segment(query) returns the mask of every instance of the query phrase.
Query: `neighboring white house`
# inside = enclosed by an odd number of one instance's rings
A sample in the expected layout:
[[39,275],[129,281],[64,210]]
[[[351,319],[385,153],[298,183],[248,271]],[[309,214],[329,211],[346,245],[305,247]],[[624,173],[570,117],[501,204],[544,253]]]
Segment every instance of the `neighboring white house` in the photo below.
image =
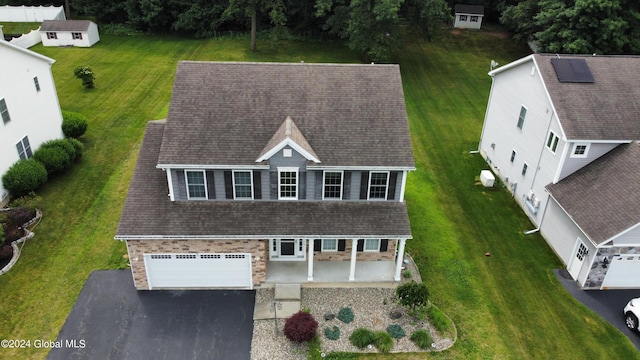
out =
[[[62,138],[63,134],[61,129],[62,117],[51,68],[55,60],[15,45],[0,39],[0,155],[0,175],[4,174],[10,166],[22,158],[28,158],[43,142],[54,139]],[[0,179],[0,203],[7,200],[8,193],[2,186]]]
[[468,5],[456,4],[454,8],[455,13],[454,28],[480,29],[484,15],[484,7],[480,5]]
[[42,23],[40,30],[43,46],[67,46],[90,47],[100,40],[98,29],[97,25],[93,22],[88,20],[66,20],[62,21],[56,20],[47,20]]
[[489,72],[493,80],[478,151],[513,195],[524,211],[567,267],[570,274],[585,288],[640,288],[640,191],[640,144],[640,104],[636,101],[640,96],[640,58],[617,56],[569,56],[534,54]]

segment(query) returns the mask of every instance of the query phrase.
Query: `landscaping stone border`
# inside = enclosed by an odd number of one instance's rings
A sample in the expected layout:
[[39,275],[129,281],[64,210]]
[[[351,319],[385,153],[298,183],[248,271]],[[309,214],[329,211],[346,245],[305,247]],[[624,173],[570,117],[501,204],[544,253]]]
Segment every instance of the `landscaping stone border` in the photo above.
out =
[[0,275],[6,274],[16,263],[20,256],[20,249],[17,244],[23,243],[27,240],[32,238],[36,234],[29,230],[29,227],[34,226],[42,217],[42,212],[38,209],[36,209],[36,216],[32,219],[23,225],[22,228],[26,234],[26,235],[17,240],[13,241],[11,245],[13,249],[13,254],[12,258],[9,263],[0,270]]

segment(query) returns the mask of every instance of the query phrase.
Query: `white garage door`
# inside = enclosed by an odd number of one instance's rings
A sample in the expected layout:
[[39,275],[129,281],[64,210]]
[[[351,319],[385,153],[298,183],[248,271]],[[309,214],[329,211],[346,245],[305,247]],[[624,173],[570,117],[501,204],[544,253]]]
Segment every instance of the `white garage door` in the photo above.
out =
[[640,288],[640,255],[621,255],[619,256],[614,256],[609,265],[609,269],[602,284],[602,289],[627,288]]
[[229,288],[252,289],[251,253],[225,253],[218,254],[204,253],[198,254],[186,253],[178,254],[173,253],[169,254],[144,254],[147,275],[150,289],[157,288]]

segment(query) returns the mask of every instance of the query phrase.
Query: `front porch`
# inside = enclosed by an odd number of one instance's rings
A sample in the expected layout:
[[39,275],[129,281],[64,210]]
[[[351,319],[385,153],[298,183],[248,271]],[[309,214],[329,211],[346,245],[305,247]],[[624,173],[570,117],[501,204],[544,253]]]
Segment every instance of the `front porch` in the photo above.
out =
[[377,287],[394,286],[398,283],[394,280],[396,269],[396,265],[394,261],[358,261],[355,268],[354,280],[349,280],[350,274],[350,261],[317,261],[313,262],[313,279],[308,281],[308,261],[269,261],[267,265],[267,272],[266,279],[262,286],[266,287],[270,287],[277,283],[299,283],[305,286],[321,285],[324,287],[332,287],[340,284],[351,287],[375,286]]

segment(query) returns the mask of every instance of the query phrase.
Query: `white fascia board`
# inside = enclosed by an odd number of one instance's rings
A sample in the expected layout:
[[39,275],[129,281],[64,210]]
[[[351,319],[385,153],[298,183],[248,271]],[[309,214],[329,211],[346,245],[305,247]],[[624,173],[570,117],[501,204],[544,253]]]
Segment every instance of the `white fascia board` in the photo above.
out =
[[168,169],[197,169],[201,170],[218,169],[232,169],[236,170],[249,169],[270,169],[269,165],[221,165],[209,165],[201,164],[203,165],[189,164],[157,164],[156,168],[165,170]]
[[514,61],[501,67],[499,67],[489,72],[488,75],[493,77],[494,75],[507,70],[511,68],[515,67],[528,61],[533,61],[533,54],[532,54],[522,58]]
[[346,235],[342,234],[316,235],[312,234],[298,235],[293,234],[279,235],[270,234],[268,235],[183,235],[118,235],[113,238],[117,240],[260,240],[286,238],[329,239],[406,239],[404,240],[412,239],[412,236],[402,235]]
[[1,40],[0,39],[0,44],[21,52],[39,59],[45,61],[51,65],[56,62],[55,61],[55,60],[46,56],[40,54],[35,52],[28,49],[23,48],[7,41]]
[[609,144],[625,144],[634,142],[634,140],[625,139],[623,140],[597,140],[591,139],[587,140],[581,139],[569,139],[568,142],[575,143],[587,143],[592,144],[596,143]]
[[[615,246],[611,244],[613,242],[618,238],[629,232],[634,230],[638,228],[640,228],[640,222],[615,235],[605,241],[601,244],[601,246],[606,244],[609,246]],[[620,245],[624,247],[629,247],[640,246],[640,244],[629,244],[625,243],[625,244]]]
[[417,169],[414,167],[401,167],[379,166],[333,166],[311,165],[307,165],[307,170],[345,170],[350,171],[348,170],[355,171],[414,171]]
[[322,162],[303,148],[290,138],[286,138],[263,155],[259,158],[254,161],[258,163],[269,159],[279,151],[285,147],[285,146],[289,146],[295,150],[308,160],[317,163]]

